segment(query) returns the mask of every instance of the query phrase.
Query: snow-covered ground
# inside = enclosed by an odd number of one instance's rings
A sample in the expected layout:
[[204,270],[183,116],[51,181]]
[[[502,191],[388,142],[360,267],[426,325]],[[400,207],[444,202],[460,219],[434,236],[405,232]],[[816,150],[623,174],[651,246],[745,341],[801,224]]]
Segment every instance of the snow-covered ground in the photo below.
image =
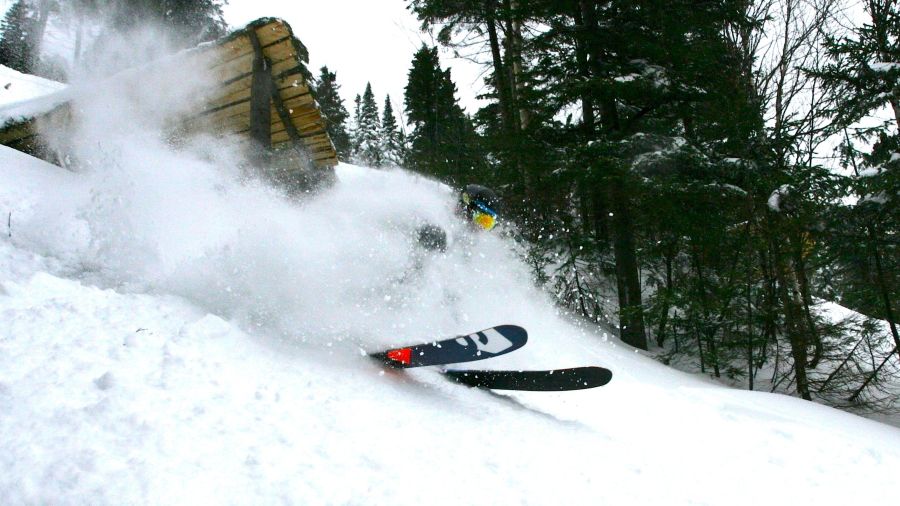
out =
[[[154,109],[153,124],[165,123],[160,80],[149,80],[147,89],[124,95],[105,88],[77,104],[83,123],[72,139],[83,168],[74,174],[0,146],[0,504],[747,504],[890,504],[900,462],[900,429],[787,396],[728,389],[664,367],[597,329],[569,320],[534,286],[514,244],[499,234],[473,234],[453,216],[454,195],[446,187],[402,171],[378,171],[341,164],[335,186],[298,203],[243,172],[229,146],[202,139],[171,151],[152,125],[133,125],[144,100]],[[529,344],[515,353],[478,364],[483,367],[540,369],[599,364],[615,371],[611,384],[597,389],[564,393],[489,393],[449,383],[433,370],[387,371],[363,355],[382,346],[428,340],[512,322],[529,329]],[[438,224],[449,232],[449,252],[433,256],[416,249],[413,231],[423,221]]]
[[[452,225],[452,196],[437,184],[407,174],[340,166],[338,186],[300,206],[259,185],[205,180],[210,194],[183,203],[191,194],[112,195],[90,175],[72,174],[2,147],[0,151],[0,211],[11,219],[0,240],[0,492],[4,504],[249,503],[350,504],[368,503],[577,504],[830,504],[887,501],[900,460],[900,429],[790,397],[726,389],[665,368],[601,333],[573,325],[532,287],[510,244],[499,237],[469,237]],[[359,350],[467,331],[506,321],[524,325],[532,336],[526,348],[484,366],[538,368],[596,364],[611,368],[616,376],[608,386],[581,392],[492,394],[451,384],[429,369],[394,374],[363,358]],[[405,225],[417,214],[448,226],[455,241],[448,255],[419,259],[421,269],[408,276],[412,247]]]

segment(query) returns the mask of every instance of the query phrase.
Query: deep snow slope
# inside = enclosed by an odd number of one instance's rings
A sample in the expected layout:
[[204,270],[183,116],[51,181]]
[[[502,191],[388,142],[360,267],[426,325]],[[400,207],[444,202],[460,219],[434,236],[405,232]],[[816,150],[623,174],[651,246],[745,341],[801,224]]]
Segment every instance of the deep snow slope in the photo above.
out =
[[[473,234],[452,216],[453,196],[447,188],[401,171],[375,171],[342,164],[337,186],[298,204],[263,184],[205,159],[156,150],[140,158],[125,156],[100,169],[75,175],[0,146],[0,449],[0,502],[7,504],[833,504],[890,503],[900,458],[900,429],[786,396],[731,390],[667,369],[600,331],[574,324],[533,286],[513,244],[498,234]],[[530,330],[529,344],[513,354],[479,364],[487,367],[547,368],[597,364],[614,370],[609,386],[580,392],[491,394],[445,382],[434,370],[388,371],[362,356],[364,350],[472,331],[498,323],[519,323]],[[425,255],[413,244],[414,225],[426,221],[444,226],[451,240],[447,255]]]

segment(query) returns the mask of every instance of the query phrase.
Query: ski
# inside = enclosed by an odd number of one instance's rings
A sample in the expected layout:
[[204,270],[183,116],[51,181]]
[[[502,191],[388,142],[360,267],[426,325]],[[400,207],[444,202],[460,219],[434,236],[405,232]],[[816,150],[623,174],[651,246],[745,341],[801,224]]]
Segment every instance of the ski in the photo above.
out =
[[473,387],[501,390],[543,391],[564,391],[586,389],[602,386],[610,382],[612,378],[612,372],[606,368],[591,366],[564,369],[531,371],[499,370],[446,370],[441,372],[450,379],[458,383]]
[[513,325],[500,325],[467,335],[454,337],[430,343],[391,349],[370,354],[370,356],[394,368],[407,368],[458,363],[487,359],[511,352],[524,346],[527,340],[527,333],[524,328]]

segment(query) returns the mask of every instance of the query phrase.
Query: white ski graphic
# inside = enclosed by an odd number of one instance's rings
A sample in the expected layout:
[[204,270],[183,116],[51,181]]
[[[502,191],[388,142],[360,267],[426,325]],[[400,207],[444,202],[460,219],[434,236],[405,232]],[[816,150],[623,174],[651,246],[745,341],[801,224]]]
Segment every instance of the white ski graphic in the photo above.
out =
[[[492,328],[469,336],[474,342],[479,351],[495,354],[499,353],[513,346],[512,342],[496,330]],[[482,335],[487,342],[482,342]]]

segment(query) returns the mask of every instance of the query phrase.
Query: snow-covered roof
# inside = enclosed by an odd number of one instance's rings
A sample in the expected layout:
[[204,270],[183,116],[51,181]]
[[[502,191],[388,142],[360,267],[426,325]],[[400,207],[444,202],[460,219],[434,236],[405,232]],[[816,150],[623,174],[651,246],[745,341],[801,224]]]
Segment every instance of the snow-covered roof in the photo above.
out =
[[36,76],[22,73],[0,64],[0,127],[16,122],[29,119],[49,112],[69,99],[65,84]]
[[55,93],[66,88],[68,85],[33,75],[25,74],[0,64],[0,107],[5,107],[13,103],[25,101]]

